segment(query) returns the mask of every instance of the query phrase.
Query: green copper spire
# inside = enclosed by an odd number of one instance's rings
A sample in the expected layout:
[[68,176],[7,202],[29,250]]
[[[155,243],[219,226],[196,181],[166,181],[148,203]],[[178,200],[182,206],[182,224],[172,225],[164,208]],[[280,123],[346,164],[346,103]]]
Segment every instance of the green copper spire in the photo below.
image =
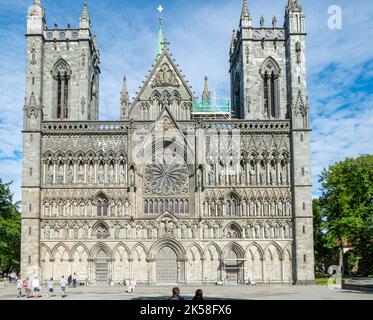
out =
[[159,27],[157,43],[156,60],[161,55],[164,49],[164,40],[162,26],[162,11],[164,10],[162,6],[160,5],[157,10],[158,10],[160,15],[159,18]]

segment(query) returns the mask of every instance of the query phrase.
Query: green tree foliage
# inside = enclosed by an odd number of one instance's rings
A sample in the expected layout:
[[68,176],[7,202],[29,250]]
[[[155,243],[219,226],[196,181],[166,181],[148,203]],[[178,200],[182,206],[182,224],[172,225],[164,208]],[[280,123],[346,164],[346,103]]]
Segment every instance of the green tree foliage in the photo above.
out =
[[11,183],[4,183],[0,178],[0,269],[4,271],[9,271],[10,269],[19,270],[20,252],[20,248],[21,220],[20,213],[18,209],[19,203],[14,203],[13,199],[13,195],[10,191],[9,187]]
[[339,265],[343,266],[343,242],[347,241],[352,247],[354,251],[348,262],[350,266],[354,264],[353,259],[358,259],[359,263],[359,273],[366,275],[373,273],[373,155],[366,155],[353,159],[349,159],[335,164],[323,171],[320,177],[320,181],[322,186],[322,194],[320,198],[314,201],[315,243],[316,257],[330,253],[329,249],[336,248],[339,250]]

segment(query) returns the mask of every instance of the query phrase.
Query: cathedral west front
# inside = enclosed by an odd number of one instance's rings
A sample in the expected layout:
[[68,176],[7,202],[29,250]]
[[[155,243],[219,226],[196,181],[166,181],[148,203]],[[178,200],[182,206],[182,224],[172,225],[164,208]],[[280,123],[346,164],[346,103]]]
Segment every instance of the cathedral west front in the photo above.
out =
[[99,102],[100,54],[98,42],[92,32],[88,8],[84,6],[78,28],[47,28],[44,9],[40,0],[35,0],[29,9],[27,19],[27,63],[24,129],[21,271],[24,275],[45,280],[73,274],[93,285],[120,283],[129,278],[148,284],[243,284],[252,281],[259,283],[313,283],[314,276],[311,162],[311,128],[306,83],[306,40],[304,11],[297,0],[289,0],[286,5],[284,27],[278,26],[275,16],[270,26],[265,26],[261,17],[259,26],[254,26],[246,1],[243,1],[238,30],[233,32],[229,53],[231,95],[229,99],[216,99],[209,90],[207,76],[201,98],[195,95],[172,57],[160,23],[157,55],[151,71],[134,99],[130,101],[124,77],[120,101],[120,119],[112,121],[99,121]]

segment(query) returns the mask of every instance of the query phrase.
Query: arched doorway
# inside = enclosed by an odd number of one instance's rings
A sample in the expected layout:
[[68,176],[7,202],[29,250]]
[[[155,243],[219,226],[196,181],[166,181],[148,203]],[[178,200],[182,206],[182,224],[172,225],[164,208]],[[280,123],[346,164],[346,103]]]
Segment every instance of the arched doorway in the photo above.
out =
[[225,279],[227,284],[231,284],[234,285],[243,283],[244,275],[243,263],[244,259],[239,259],[237,253],[232,249],[230,249],[227,254],[225,261],[224,259]]
[[96,284],[99,285],[107,285],[108,283],[108,258],[105,252],[105,251],[102,250],[98,252],[96,260]]
[[160,249],[157,254],[156,261],[156,279],[157,283],[178,283],[178,275],[177,256],[175,252],[172,248],[166,246]]

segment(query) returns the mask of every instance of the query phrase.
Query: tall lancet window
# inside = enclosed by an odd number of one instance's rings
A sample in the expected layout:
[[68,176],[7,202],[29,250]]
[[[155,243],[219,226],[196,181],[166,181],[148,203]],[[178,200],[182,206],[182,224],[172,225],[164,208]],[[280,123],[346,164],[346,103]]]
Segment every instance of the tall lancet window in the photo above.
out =
[[71,74],[71,70],[69,66],[65,61],[61,59],[55,65],[52,72],[55,83],[54,88],[55,86],[55,111],[54,113],[56,118],[61,119],[69,119],[69,90]]
[[279,118],[280,116],[279,86],[279,81],[280,69],[278,65],[274,59],[270,57],[265,60],[265,61],[262,65],[260,71],[263,80],[264,98],[264,108],[263,113],[266,118]]

